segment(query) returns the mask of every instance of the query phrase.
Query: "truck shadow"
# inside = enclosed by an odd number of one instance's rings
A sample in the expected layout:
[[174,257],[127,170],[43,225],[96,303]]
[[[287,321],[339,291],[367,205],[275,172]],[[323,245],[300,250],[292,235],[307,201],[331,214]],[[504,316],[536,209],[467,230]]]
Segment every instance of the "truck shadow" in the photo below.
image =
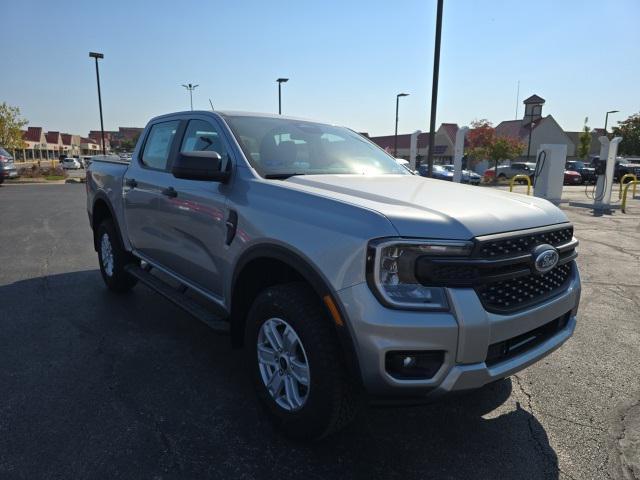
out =
[[231,350],[227,337],[221,337],[145,287],[137,286],[131,294],[115,295],[105,290],[97,269],[23,280],[0,287],[0,410],[7,435],[0,436],[0,477],[6,465],[25,477],[110,478],[123,476],[130,478],[419,478],[558,479],[558,462],[542,424],[513,398],[511,380],[497,382],[473,393],[424,406],[400,408],[368,408],[345,430],[319,443],[301,444],[286,440],[270,426],[257,405],[244,370],[242,351]]

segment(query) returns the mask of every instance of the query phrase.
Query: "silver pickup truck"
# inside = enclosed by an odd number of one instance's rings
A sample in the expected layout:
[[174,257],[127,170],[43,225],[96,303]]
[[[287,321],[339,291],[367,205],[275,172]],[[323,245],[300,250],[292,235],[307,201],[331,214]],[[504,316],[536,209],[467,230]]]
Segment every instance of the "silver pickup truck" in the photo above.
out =
[[560,210],[543,199],[428,179],[410,173],[369,140],[349,129],[282,116],[205,111],[168,114],[149,121],[129,162],[97,157],[87,171],[87,207],[102,276],[109,289],[124,293],[140,281],[215,329],[229,334],[232,346],[244,348],[258,397],[275,424],[291,437],[320,438],[348,423],[363,401],[412,403],[432,400],[450,392],[470,390],[506,377],[541,359],[564,343],[574,332],[580,293],[573,228]]

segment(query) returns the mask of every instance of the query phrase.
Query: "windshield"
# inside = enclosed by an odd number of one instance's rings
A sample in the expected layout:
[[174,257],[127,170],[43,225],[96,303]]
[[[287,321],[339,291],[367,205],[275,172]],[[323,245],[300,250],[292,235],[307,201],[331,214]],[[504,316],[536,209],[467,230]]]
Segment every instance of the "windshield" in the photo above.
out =
[[366,175],[389,174],[410,174],[396,160],[381,149],[360,135],[346,128],[305,121],[267,117],[237,116],[230,115],[225,118],[233,131],[246,157],[259,174],[265,177],[286,177],[292,175],[325,174],[353,174]]

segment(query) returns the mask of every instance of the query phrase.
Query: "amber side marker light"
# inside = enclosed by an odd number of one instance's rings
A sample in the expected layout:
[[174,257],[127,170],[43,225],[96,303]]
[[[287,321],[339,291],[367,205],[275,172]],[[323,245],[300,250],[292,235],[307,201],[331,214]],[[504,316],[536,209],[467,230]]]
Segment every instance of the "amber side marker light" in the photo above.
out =
[[324,303],[328,309],[333,319],[334,323],[338,326],[343,327],[344,323],[338,310],[338,309],[330,295],[326,295],[322,298]]

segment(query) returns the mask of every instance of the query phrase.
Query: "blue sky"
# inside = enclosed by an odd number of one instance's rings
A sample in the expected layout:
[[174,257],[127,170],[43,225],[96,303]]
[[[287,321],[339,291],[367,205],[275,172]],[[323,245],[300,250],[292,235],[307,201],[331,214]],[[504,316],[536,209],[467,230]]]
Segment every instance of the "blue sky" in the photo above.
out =
[[[401,99],[400,133],[428,129],[435,19],[435,0],[381,1],[242,1],[118,1],[100,2],[19,0],[0,3],[0,100],[19,106],[31,125],[86,135],[88,130],[99,128],[94,64],[87,54],[91,50],[104,52],[101,73],[105,127],[143,126],[151,116],[188,108],[188,93],[179,85],[190,82],[201,85],[194,93],[194,108],[208,109],[210,97],[216,109],[277,112],[277,76],[292,79],[283,86],[283,113],[341,124],[376,135],[393,134],[396,92],[406,91],[411,96]],[[610,125],[640,109],[640,0],[563,0],[509,1],[445,0],[437,122],[454,122],[463,125],[478,117],[497,122],[515,117],[516,85],[520,79],[520,101],[534,92],[547,100],[543,113],[553,115],[566,130],[579,130],[586,115],[592,127],[602,126],[606,110],[621,110],[610,118]]]

